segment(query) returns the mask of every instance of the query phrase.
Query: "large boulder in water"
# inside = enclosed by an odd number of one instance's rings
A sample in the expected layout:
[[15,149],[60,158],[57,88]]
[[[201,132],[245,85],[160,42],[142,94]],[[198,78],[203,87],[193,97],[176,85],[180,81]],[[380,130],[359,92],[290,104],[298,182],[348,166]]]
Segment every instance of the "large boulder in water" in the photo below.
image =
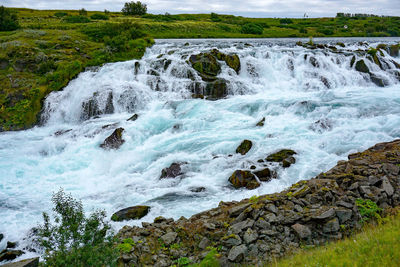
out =
[[248,140],[244,140],[238,147],[237,146],[236,153],[241,153],[239,154],[244,155],[251,149],[252,145],[252,141]]
[[39,265],[39,257],[35,257],[37,258],[32,258],[19,261],[18,262],[10,263],[1,266],[4,267],[38,267]]
[[205,81],[211,81],[215,80],[217,75],[221,72],[221,66],[218,62],[214,56],[208,53],[201,53],[199,54],[190,56],[189,61],[193,67]]
[[138,206],[134,206],[123,209],[118,211],[112,215],[111,220],[116,221],[120,221],[136,219],[140,219],[148,214],[150,210],[150,206],[139,205]]
[[99,146],[105,149],[117,149],[126,141],[122,139],[122,133],[124,130],[124,128],[117,128],[110,136],[106,138],[102,144]]
[[229,177],[229,181],[236,189],[244,187],[251,190],[256,188],[260,186],[260,184],[252,172],[245,170],[237,170]]
[[[82,120],[86,120],[92,118],[92,117],[104,114],[110,114],[114,113],[113,99],[113,95],[112,92],[108,92],[108,94],[104,95],[104,93],[100,94],[98,93],[94,93],[92,97],[88,100],[86,102],[82,103],[82,113],[81,118]],[[101,108],[100,105],[99,101],[103,101],[101,100],[105,98],[105,103],[104,108]]]
[[389,50],[388,48],[390,56],[395,57],[399,57],[400,52],[399,54],[399,52],[400,44],[396,44],[398,45],[393,45],[389,46]]
[[12,250],[6,249],[1,252],[0,253],[0,262],[4,261],[8,261],[13,260],[25,253],[24,252],[20,250]]
[[204,90],[204,95],[206,99],[211,100],[216,100],[221,99],[227,96],[227,91],[228,93],[227,86],[227,81],[223,79],[217,79],[216,81],[207,83],[207,84]]
[[294,151],[289,149],[283,149],[279,151],[270,155],[266,158],[267,161],[272,162],[278,162],[282,163],[283,167],[285,168],[289,167],[296,162],[295,157],[294,159],[293,155],[298,154]]
[[223,61],[231,68],[236,71],[237,75],[239,73],[241,65],[239,57],[237,54],[227,55],[221,52],[217,49],[213,49],[211,52],[211,54],[217,58],[218,60]]
[[258,171],[254,171],[253,174],[257,176],[257,177],[260,181],[267,182],[273,179],[274,178],[276,178],[276,173],[268,168],[264,168],[264,169]]
[[356,70],[363,73],[370,73],[369,69],[365,63],[364,60],[360,59],[362,60],[357,61],[355,67]]
[[172,163],[169,167],[165,168],[161,171],[161,174],[160,179],[167,178],[174,178],[179,176],[183,174],[182,171],[181,167],[181,163]]

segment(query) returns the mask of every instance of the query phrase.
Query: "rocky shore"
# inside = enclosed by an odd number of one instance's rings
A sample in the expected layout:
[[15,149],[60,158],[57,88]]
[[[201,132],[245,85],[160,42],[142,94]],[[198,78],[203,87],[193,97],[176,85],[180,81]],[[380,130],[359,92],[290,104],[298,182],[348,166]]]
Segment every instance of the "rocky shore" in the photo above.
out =
[[341,239],[360,228],[365,215],[361,211],[361,203],[375,203],[383,212],[400,204],[400,139],[392,142],[378,144],[363,152],[349,155],[347,161],[340,161],[334,168],[311,179],[298,182],[283,192],[267,195],[257,196],[237,202],[221,202],[218,207],[195,215],[188,219],[183,217],[176,221],[161,217],[156,218],[153,223],[142,223],[142,227],[132,227],[126,226],[119,231],[118,236],[125,248],[120,258],[120,263],[125,266],[169,266],[184,258],[192,263],[199,262],[211,251],[218,251],[217,257],[222,266],[232,266],[239,263],[260,265],[293,252],[305,245],[315,246],[324,244],[329,241]]

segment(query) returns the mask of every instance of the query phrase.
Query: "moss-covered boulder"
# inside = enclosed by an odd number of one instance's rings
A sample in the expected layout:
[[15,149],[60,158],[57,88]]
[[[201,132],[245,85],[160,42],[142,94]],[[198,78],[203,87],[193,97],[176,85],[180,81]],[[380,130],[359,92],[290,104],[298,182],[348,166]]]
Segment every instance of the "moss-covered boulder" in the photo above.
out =
[[131,220],[140,219],[148,214],[150,210],[150,206],[141,205],[137,205],[139,206],[134,206],[123,209],[118,211],[112,215],[111,220],[114,221],[118,221]]
[[398,45],[393,45],[389,46],[389,52],[390,56],[395,57],[399,57],[399,52],[400,44],[396,44]]
[[252,145],[252,141],[248,140],[243,140],[241,144],[237,147],[236,152],[237,153],[241,153],[239,154],[244,155],[251,149]]
[[226,55],[225,60],[226,64],[231,68],[236,71],[236,72],[238,75],[241,67],[241,65],[240,60],[238,56],[239,55],[233,54],[235,55]]
[[227,96],[228,92],[227,83],[227,81],[223,79],[218,79],[213,82],[209,82],[207,83],[203,93],[206,99],[211,100],[216,100],[221,99]]
[[360,72],[364,73],[368,73],[370,72],[369,69],[365,63],[363,59],[362,59],[358,61],[357,61],[355,65],[355,69]]
[[264,168],[264,169],[258,171],[254,171],[253,174],[257,176],[257,177],[260,181],[267,182],[271,180],[276,177],[276,176],[275,172],[274,172],[268,168]]
[[298,154],[294,151],[289,149],[283,149],[279,151],[270,155],[266,158],[267,161],[272,162],[281,162],[285,159],[296,154]]
[[244,187],[251,190],[256,188],[260,186],[260,184],[252,172],[245,170],[237,170],[229,177],[229,181],[236,189]]
[[213,55],[209,53],[201,53],[199,54],[190,56],[189,61],[194,69],[199,73],[203,80],[207,81],[211,81],[215,80],[217,75],[221,72],[221,66]]
[[[113,96],[112,92],[104,93],[94,93],[92,97],[88,100],[82,103],[82,109],[81,118],[82,120],[86,120],[99,115],[106,114],[110,114],[114,113]],[[106,103],[104,107],[105,108],[100,108],[99,102],[99,98],[100,100],[104,98],[106,93]]]
[[101,148],[108,149],[117,149],[126,141],[122,139],[122,134],[124,130],[124,128],[117,128],[110,136],[106,138],[102,144],[100,146]]

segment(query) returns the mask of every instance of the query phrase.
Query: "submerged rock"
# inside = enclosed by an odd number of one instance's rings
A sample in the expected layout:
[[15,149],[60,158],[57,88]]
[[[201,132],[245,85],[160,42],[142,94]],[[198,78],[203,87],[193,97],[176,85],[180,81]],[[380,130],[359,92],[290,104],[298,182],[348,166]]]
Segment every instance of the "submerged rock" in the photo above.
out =
[[106,99],[106,103],[104,109],[99,108],[98,98],[102,98],[97,94],[99,93],[94,93],[93,97],[92,97],[87,101],[83,103],[82,104],[82,113],[81,118],[82,120],[86,120],[99,115],[106,114],[110,114],[114,113],[113,96],[112,92],[109,92]]
[[252,141],[248,140],[245,140],[237,147],[236,152],[236,153],[240,153],[242,155],[248,154],[247,153],[252,147]]
[[100,146],[101,148],[108,149],[117,149],[126,141],[122,139],[122,133],[124,130],[124,128],[117,128],[110,136],[106,138],[102,144]]
[[138,206],[134,206],[123,209],[118,211],[112,215],[111,220],[114,221],[120,221],[136,219],[140,219],[148,214],[150,210],[149,206],[140,205]]
[[281,162],[285,159],[293,155],[298,154],[294,151],[289,149],[283,149],[279,151],[270,155],[266,158],[267,161],[272,162]]
[[355,65],[355,69],[360,72],[364,73],[368,73],[370,72],[369,69],[365,63],[364,60],[360,59],[362,60],[357,61]]
[[126,120],[129,121],[133,121],[137,120],[138,116],[138,114],[136,114],[132,115],[129,119]]
[[169,167],[165,168],[161,171],[161,174],[160,179],[167,178],[174,178],[179,176],[183,174],[181,168],[181,164],[183,163],[172,163]]
[[257,180],[254,174],[249,171],[243,170],[237,170],[230,176],[229,181],[236,189],[243,187],[244,187],[251,190],[256,188],[260,186],[260,184]]
[[263,127],[265,123],[265,117],[263,117],[256,125],[256,126],[261,127]]
[[267,182],[274,178],[275,178],[276,174],[268,168],[264,168],[264,169],[257,171],[253,172],[253,174],[257,176],[257,178],[261,181]]
[[4,261],[8,261],[13,260],[25,253],[24,252],[20,250],[14,250],[4,249],[0,254],[0,262]]

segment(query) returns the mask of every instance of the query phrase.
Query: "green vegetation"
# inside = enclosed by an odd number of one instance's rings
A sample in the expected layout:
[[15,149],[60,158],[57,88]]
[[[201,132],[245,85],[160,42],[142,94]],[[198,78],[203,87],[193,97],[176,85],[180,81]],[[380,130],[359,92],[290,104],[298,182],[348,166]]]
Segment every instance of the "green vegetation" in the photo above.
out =
[[125,253],[129,253],[134,246],[136,245],[132,238],[126,238],[128,239],[124,239],[122,243],[118,244],[117,247],[118,248],[120,252]]
[[248,24],[244,24],[241,29],[241,33],[248,34],[254,34],[261,35],[263,32],[263,27],[260,26],[260,25],[252,23],[246,23]]
[[76,200],[70,195],[66,194],[61,190],[54,194],[52,200],[54,204],[53,210],[55,213],[53,223],[48,214],[43,213],[44,224],[37,228],[38,243],[44,250],[44,260],[43,266],[115,266],[119,255],[118,251],[114,246],[114,238],[110,230],[110,225],[104,221],[106,216],[104,211],[97,211],[93,213],[88,217],[85,216],[81,202]]
[[376,203],[368,199],[357,199],[356,201],[356,205],[362,217],[362,222],[364,222],[368,221],[372,219],[376,219],[381,220],[380,212],[383,210],[379,208]]
[[92,15],[89,17],[93,20],[109,20],[109,17],[107,15],[99,13],[96,13]]
[[[89,66],[98,66],[108,62],[123,61],[141,57],[147,47],[153,45],[153,40],[145,35],[140,25],[136,24],[129,20],[114,20],[110,22],[102,20],[91,21],[85,16],[79,15],[83,11],[41,11],[26,9],[4,9],[11,13],[18,13],[21,29],[7,32],[0,31],[0,130],[17,130],[29,128],[37,122],[43,99],[52,91],[59,90],[66,86],[68,82]],[[100,12],[88,12],[88,16],[92,16]]]
[[329,267],[344,266],[394,266],[396,262],[400,262],[400,214],[388,218],[387,223],[380,225],[369,225],[363,228],[362,232],[350,238],[306,251],[302,250],[297,254],[291,257],[279,261],[271,266],[277,267],[294,266],[325,266]]
[[133,1],[131,2],[126,2],[122,10],[121,10],[124,15],[139,15],[137,16],[145,15],[147,12],[147,5],[142,3],[139,1],[135,2]]
[[15,30],[19,28],[19,25],[18,20],[16,14],[12,12],[10,12],[10,10],[5,8],[4,6],[0,6],[0,31],[11,31]]

